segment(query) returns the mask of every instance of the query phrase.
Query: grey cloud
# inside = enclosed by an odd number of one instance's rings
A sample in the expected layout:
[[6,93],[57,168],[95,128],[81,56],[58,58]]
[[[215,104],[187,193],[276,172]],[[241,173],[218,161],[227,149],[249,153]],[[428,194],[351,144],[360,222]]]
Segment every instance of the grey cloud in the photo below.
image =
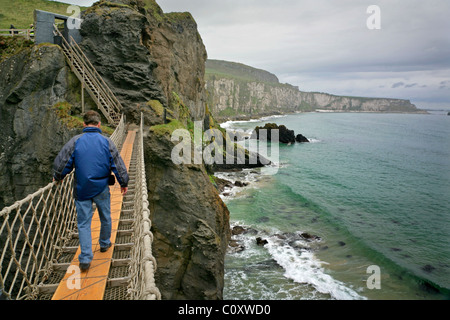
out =
[[439,89],[442,89],[449,88],[448,85],[450,85],[450,80],[445,80],[447,81],[441,81],[440,84]]
[[[436,84],[440,82],[443,89],[450,87],[450,82],[442,81],[449,78],[441,75],[450,69],[450,38],[447,33],[450,28],[450,0],[435,0],[431,2],[420,0],[338,0],[188,0],[155,0],[165,12],[190,11],[196,21],[210,58],[240,62],[275,73],[283,82],[282,75],[289,74],[292,79],[311,79],[323,74],[323,82],[328,84],[328,88],[321,87],[316,90],[332,91],[348,80],[349,90],[353,88],[352,80],[357,79],[359,92],[354,92],[355,95],[373,94],[376,89],[385,94],[408,99],[416,90],[429,92],[429,100],[434,99],[433,94],[445,94]],[[375,2],[381,8],[381,30],[369,30],[365,24],[369,16],[365,10]],[[368,76],[362,78],[358,76],[362,73]],[[305,83],[290,83],[297,86]],[[429,74],[436,74],[434,79]]]
[[405,83],[401,82],[396,82],[398,83],[394,83],[391,88],[396,88],[401,87],[405,85]]

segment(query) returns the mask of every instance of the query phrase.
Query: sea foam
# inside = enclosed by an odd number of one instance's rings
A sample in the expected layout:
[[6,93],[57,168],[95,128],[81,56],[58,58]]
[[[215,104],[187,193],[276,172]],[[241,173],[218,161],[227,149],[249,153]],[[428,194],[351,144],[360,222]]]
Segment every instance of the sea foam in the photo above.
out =
[[[322,266],[324,263],[317,259],[312,251],[303,249],[299,250],[294,248],[284,241],[274,237],[270,237],[266,246],[273,259],[285,270],[284,276],[298,283],[307,284],[312,285],[315,289],[321,293],[330,295],[333,299],[342,300],[358,300],[365,299],[352,289],[346,286],[341,282],[326,274]],[[307,246],[306,242],[302,245]]]
[[[266,252],[274,262],[282,268],[284,277],[293,281],[298,284],[300,290],[306,290],[302,296],[307,299],[316,299],[316,295],[314,291],[318,293],[321,299],[350,300],[367,300],[356,291],[328,274],[323,266],[328,263],[319,260],[315,255],[308,241],[301,239],[301,232],[297,232],[292,234],[283,234],[275,228],[270,228],[270,230],[258,230],[235,221],[232,225],[238,225],[251,232],[232,237],[236,240],[246,249],[229,254],[235,257],[239,257],[251,264],[261,264],[261,260],[266,259],[261,251]],[[235,290],[248,290],[248,281],[235,273],[238,270],[233,270],[234,277],[230,277],[231,285]],[[273,292],[264,292],[264,298],[278,299],[281,291]],[[257,246],[255,242],[256,237],[261,237],[269,242],[263,246]],[[290,299],[298,298],[289,293],[289,289],[286,288],[285,298]],[[265,268],[266,277],[270,277],[270,271]],[[264,281],[256,281],[260,286]],[[308,289],[308,286],[315,289]],[[265,289],[270,291],[270,287]]]

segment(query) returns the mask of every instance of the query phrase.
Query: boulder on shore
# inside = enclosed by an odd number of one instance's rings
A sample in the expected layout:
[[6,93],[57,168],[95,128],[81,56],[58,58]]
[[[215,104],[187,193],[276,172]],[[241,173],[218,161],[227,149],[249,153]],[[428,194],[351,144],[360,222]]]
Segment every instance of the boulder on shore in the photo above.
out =
[[256,237],[256,242],[258,246],[264,246],[269,243],[268,242],[266,239],[263,239],[259,237],[257,239]]
[[286,143],[295,143],[295,134],[293,130],[290,130],[285,127],[287,126],[282,125],[278,126],[277,124],[273,123],[268,123],[261,127],[257,126],[254,131],[252,137],[256,138],[257,139],[261,139],[260,130],[267,130],[266,133],[267,131],[266,137],[267,141],[272,141],[272,130],[279,130],[279,142]]
[[300,143],[308,143],[310,142],[306,137],[301,134],[298,134],[296,137],[296,141]]
[[246,232],[246,229],[240,226],[234,226],[231,231],[232,235],[238,235],[242,234]]
[[[282,125],[278,125],[274,123],[266,123],[263,127],[257,126],[253,132],[252,137],[260,140],[263,139],[267,139],[267,141],[272,141],[272,130],[279,130],[279,142],[287,144],[298,142],[310,142],[307,138],[300,134],[296,136],[294,130],[289,130],[286,126]],[[266,130],[266,134],[261,134],[260,130]]]

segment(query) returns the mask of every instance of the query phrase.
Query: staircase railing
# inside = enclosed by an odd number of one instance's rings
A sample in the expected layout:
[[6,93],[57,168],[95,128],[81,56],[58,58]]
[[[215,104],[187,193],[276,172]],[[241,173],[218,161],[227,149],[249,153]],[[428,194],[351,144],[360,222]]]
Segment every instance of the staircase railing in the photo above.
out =
[[109,87],[97,71],[81,49],[72,37],[69,38],[70,44],[61,33],[56,26],[54,26],[55,34],[61,38],[61,46],[65,55],[71,66],[73,71],[91,97],[95,102],[110,124],[116,125],[120,119],[120,115],[122,110],[122,106]]

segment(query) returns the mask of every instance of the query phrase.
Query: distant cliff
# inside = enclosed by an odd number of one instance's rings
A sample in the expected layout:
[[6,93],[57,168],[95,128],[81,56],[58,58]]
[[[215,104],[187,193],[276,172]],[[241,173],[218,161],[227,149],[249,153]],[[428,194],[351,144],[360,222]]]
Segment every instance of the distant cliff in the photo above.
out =
[[420,112],[409,100],[381,98],[373,98],[338,96],[325,93],[311,92],[301,92],[298,87],[287,84],[281,84],[276,76],[266,71],[254,68],[238,63],[216,60],[207,60],[206,67],[206,87],[208,96],[207,102],[212,114],[218,119],[250,117],[301,111],[311,111],[318,110],[356,112]]

